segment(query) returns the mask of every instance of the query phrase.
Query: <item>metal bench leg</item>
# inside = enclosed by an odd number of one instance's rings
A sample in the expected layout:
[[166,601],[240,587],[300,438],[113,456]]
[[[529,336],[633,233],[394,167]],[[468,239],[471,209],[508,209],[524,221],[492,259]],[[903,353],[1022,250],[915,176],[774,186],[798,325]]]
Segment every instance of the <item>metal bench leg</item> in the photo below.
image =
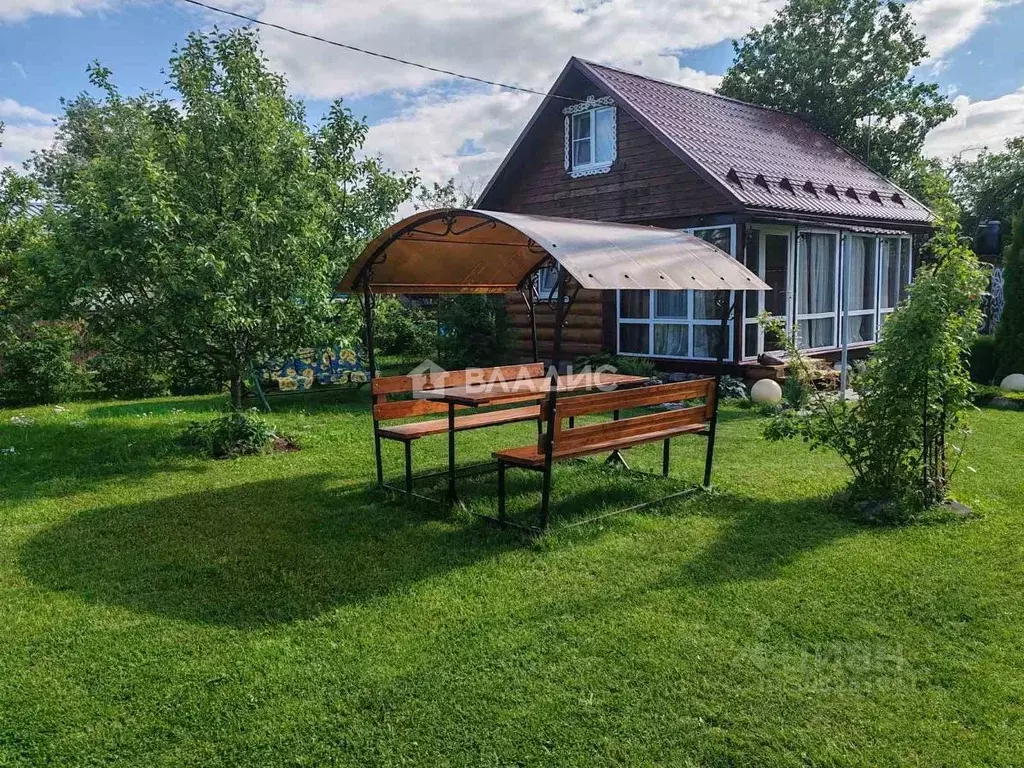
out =
[[540,515],[540,526],[541,530],[546,530],[548,526],[551,484],[551,467],[546,465],[543,474],[542,497]]
[[447,494],[449,502],[455,503],[456,499],[456,487],[455,482],[456,478],[455,469],[456,465],[455,450],[455,403],[448,403],[448,490]]
[[663,476],[668,477],[669,473],[670,451],[670,438],[665,438],[663,446],[662,469]]
[[505,523],[506,517],[506,466],[504,462],[499,460],[498,465],[498,520]]
[[568,428],[570,429],[574,428],[575,424],[575,417],[571,416],[568,419]]
[[413,479],[412,472],[412,463],[411,440],[404,441],[405,457],[405,490],[407,499],[411,498],[412,494]]
[[[381,439],[379,435],[375,434],[375,457],[377,482],[378,488],[383,488],[384,483],[383,476],[381,445]],[[375,433],[376,431],[376,423],[375,425]]]

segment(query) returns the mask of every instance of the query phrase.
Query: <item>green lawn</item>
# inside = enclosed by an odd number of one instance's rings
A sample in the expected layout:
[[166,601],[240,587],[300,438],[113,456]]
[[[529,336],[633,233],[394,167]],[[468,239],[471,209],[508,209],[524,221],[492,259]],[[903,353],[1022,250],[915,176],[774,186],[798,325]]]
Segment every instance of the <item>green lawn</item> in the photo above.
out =
[[[364,393],[339,402],[278,412],[271,418],[303,444],[302,452],[219,462],[187,457],[172,442],[185,423],[221,401],[197,398],[0,411],[0,468],[0,766],[627,765],[1024,765],[1024,413],[987,410],[977,416],[956,492],[980,514],[971,521],[891,529],[861,527],[830,512],[827,497],[846,477],[837,461],[794,444],[765,444],[756,415],[732,407],[723,411],[715,492],[531,541],[466,516],[384,501],[366,486],[374,468]],[[562,466],[555,474],[555,519],[563,521],[680,487],[678,481],[639,479],[589,463]],[[533,439],[532,424],[459,436],[466,460]],[[672,469],[679,478],[699,479],[703,441],[679,440]],[[520,514],[539,499],[539,475],[511,474]],[[470,507],[493,508],[493,477],[463,484]],[[420,468],[444,463],[444,438],[421,441],[415,454]],[[660,445],[629,453],[633,465],[653,469],[660,463]],[[400,446],[385,445],[388,468],[400,471]]]

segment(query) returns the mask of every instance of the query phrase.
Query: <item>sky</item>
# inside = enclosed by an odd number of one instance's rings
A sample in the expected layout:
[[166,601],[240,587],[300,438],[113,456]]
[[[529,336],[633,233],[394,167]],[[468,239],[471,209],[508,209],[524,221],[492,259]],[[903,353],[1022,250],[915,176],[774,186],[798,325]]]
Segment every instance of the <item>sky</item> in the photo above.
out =
[[[339,41],[495,81],[546,91],[571,55],[712,91],[732,59],[731,40],[768,21],[782,0],[306,0],[211,0],[212,4]],[[292,94],[305,100],[312,120],[323,114],[333,99],[340,98],[371,125],[365,148],[396,170],[417,170],[426,183],[455,177],[464,189],[479,192],[541,100],[539,96],[482,86],[343,50],[265,28],[260,39],[272,66],[286,75]],[[0,0],[0,119],[6,126],[0,149],[0,165],[18,165],[52,140],[61,97],[71,98],[87,88],[86,66],[95,59],[114,71],[114,80],[124,92],[166,89],[164,70],[173,48],[192,30],[236,26],[241,23],[176,0]],[[908,0],[909,9],[928,40],[930,56],[914,74],[917,78],[939,83],[959,112],[927,137],[926,153],[944,158],[974,155],[983,147],[999,150],[1007,139],[1024,133],[1024,0]]]

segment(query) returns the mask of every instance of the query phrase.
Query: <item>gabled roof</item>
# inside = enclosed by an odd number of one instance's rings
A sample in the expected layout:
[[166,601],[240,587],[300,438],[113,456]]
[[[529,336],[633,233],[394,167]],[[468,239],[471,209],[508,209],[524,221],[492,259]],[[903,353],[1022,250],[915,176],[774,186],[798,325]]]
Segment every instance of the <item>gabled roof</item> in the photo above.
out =
[[[556,93],[570,70],[578,68],[665,145],[711,184],[746,209],[798,218],[804,216],[860,219],[864,221],[928,225],[933,218],[927,207],[794,115],[631,73],[619,69],[573,58],[551,90]],[[550,94],[482,195],[482,202],[551,98]]]

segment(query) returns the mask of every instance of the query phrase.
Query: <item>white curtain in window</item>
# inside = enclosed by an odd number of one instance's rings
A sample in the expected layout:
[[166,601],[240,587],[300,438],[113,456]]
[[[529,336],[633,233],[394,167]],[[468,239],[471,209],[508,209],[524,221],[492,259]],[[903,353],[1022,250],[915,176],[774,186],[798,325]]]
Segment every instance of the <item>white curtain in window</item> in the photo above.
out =
[[608,163],[612,161],[615,143],[614,114],[614,107],[597,109],[594,113],[594,163]]
[[[721,336],[721,330],[720,326],[694,326],[693,355],[696,358],[717,358]],[[724,354],[728,355],[728,349]]]
[[681,324],[655,324],[654,329],[654,355],[661,355],[681,357],[688,357],[689,326]]
[[881,241],[880,274],[880,282],[881,308],[886,309],[894,308],[899,302],[901,281],[900,256],[900,240],[896,238],[887,238]]
[[849,255],[849,267],[848,272],[850,283],[848,294],[849,298],[849,308],[854,311],[858,310],[869,309],[873,308],[874,243],[873,239],[861,237],[852,237],[849,241],[850,250]]
[[835,235],[807,233],[803,235],[802,262],[798,270],[798,279],[804,288],[798,295],[798,314],[815,314],[835,311]]
[[655,317],[668,318],[686,319],[688,309],[687,305],[688,291],[656,291],[656,302]]

